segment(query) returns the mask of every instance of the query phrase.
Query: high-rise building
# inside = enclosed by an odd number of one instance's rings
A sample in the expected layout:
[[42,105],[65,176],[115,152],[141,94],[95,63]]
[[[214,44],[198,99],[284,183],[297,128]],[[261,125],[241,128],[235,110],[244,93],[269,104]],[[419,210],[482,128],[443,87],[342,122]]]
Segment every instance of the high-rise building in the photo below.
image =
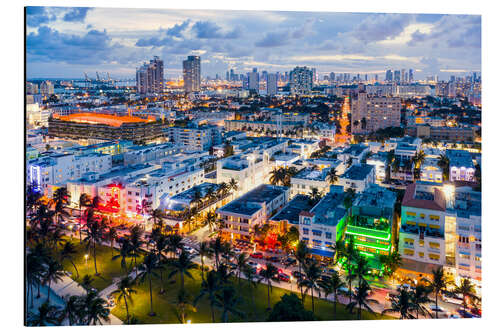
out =
[[54,93],[54,85],[49,81],[45,81],[40,84],[40,93],[43,95],[53,95]]
[[266,84],[267,94],[269,96],[273,96],[277,94],[277,74],[268,73],[267,76]]
[[156,55],[149,63],[145,63],[140,67],[136,69],[136,77],[137,93],[142,94],[160,93],[163,92],[164,82],[164,69],[163,60],[159,59]]
[[253,68],[252,72],[248,73],[248,90],[253,90],[258,93],[259,89],[259,74],[257,70],[257,68]]
[[201,62],[199,56],[188,56],[186,60],[183,61],[183,68],[184,90],[187,92],[196,92],[200,91],[201,81]]
[[230,81],[237,81],[237,75],[235,75],[234,70],[235,69],[230,69]]
[[386,73],[385,81],[387,82],[391,82],[393,79],[393,74],[391,70],[387,70]]
[[400,81],[404,83],[405,82],[406,82],[405,78],[406,74],[406,70],[404,69],[402,69],[401,72],[401,79]]
[[393,127],[399,127],[401,124],[401,99],[398,97],[386,97],[370,96],[365,92],[359,92],[357,98],[352,100],[351,123],[352,134],[368,134],[382,128]]
[[409,81],[411,84],[414,80],[414,74],[413,69],[409,69]]
[[317,82],[318,81],[316,68],[312,68],[311,70],[312,70],[313,79],[313,83]]
[[401,72],[400,70],[396,70],[395,72],[394,70],[394,80],[396,83],[400,83],[401,81]]
[[293,95],[305,95],[310,94],[312,89],[313,83],[313,71],[306,67],[295,67],[290,73],[290,93]]
[[26,93],[29,94],[38,94],[39,91],[38,86],[37,84],[31,82],[27,82],[26,85]]
[[329,79],[330,83],[333,83],[335,80],[335,73],[333,72],[332,71],[329,75]]

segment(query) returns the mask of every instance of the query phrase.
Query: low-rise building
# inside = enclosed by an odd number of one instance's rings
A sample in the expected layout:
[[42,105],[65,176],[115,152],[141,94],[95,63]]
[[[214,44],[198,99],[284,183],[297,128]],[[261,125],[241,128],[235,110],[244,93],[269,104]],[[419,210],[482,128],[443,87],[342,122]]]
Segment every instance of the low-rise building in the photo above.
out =
[[197,150],[208,150],[209,148],[222,142],[221,130],[218,126],[208,125],[197,126],[193,124],[191,126],[183,127],[169,127],[167,130],[170,141],[187,148]]
[[250,241],[254,234],[255,226],[262,225],[267,222],[268,218],[275,214],[278,211],[288,202],[289,194],[289,189],[286,187],[263,184],[254,189],[217,210],[218,217],[222,220],[224,226],[222,230],[223,235],[231,239],[242,239]]
[[373,165],[363,164],[355,164],[348,168],[346,172],[340,176],[339,175],[338,184],[339,185],[343,186],[346,191],[349,187],[353,189],[357,192],[363,192],[367,188],[369,184],[375,183],[375,168]]
[[450,181],[460,181],[473,182],[475,179],[475,167],[473,162],[472,157],[470,152],[466,150],[459,150],[449,149],[445,152],[449,160],[449,177]]

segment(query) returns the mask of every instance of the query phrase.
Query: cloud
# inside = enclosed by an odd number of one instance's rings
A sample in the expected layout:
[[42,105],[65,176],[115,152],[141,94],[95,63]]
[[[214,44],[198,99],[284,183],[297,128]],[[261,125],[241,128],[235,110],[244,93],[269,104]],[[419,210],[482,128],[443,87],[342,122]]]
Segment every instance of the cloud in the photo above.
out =
[[222,31],[222,28],[215,23],[208,21],[198,21],[193,25],[191,29],[197,38],[204,39],[234,39],[239,38],[242,34],[241,28],[237,27],[230,31],[226,32]]
[[106,31],[91,30],[82,35],[78,35],[62,33],[49,27],[41,26],[34,32],[28,34],[26,39],[28,56],[33,60],[58,61],[73,64],[99,64],[108,61],[116,60],[117,50],[121,45],[111,43],[111,38]]
[[301,39],[312,33],[312,25],[315,20],[307,20],[303,25],[297,28],[292,28],[284,30],[278,31],[267,32],[262,39],[255,42],[255,46],[268,48],[275,47],[283,46],[288,44],[294,39]]
[[67,22],[84,22],[88,12],[93,8],[85,7],[73,7],[75,8],[71,8],[63,17],[63,20]]
[[190,19],[186,20],[180,24],[176,24],[172,27],[168,29],[167,28],[166,34],[169,36],[177,37],[181,37],[182,36],[182,32],[185,31],[188,26],[189,26],[190,20],[188,20]]
[[29,27],[37,27],[43,24],[47,24],[52,21],[56,20],[56,16],[54,15],[50,15],[46,8],[45,7],[33,6],[28,6],[30,7],[26,7],[26,22]]
[[379,41],[394,38],[402,33],[406,27],[413,21],[414,17],[413,15],[403,14],[374,14],[376,15],[371,15],[364,19],[352,32],[352,36],[353,36],[362,41],[367,43]]

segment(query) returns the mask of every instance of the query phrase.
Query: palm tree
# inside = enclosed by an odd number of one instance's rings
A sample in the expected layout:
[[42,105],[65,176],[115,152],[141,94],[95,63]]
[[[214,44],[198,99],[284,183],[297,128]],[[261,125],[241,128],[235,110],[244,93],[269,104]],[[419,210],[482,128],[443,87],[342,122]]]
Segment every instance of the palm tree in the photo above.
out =
[[199,188],[194,188],[193,197],[191,202],[195,204],[196,208],[198,208],[202,202],[202,196],[200,191]]
[[304,269],[305,277],[300,283],[306,287],[305,293],[307,293],[310,289],[311,293],[312,311],[314,315],[315,310],[314,305],[314,289],[319,290],[319,283],[321,275],[321,271],[319,267],[315,261],[311,261],[309,264],[305,265]]
[[238,280],[238,284],[241,288],[241,274],[245,268],[248,264],[249,258],[247,254],[246,253],[242,253],[238,255],[236,264],[237,266],[238,274],[237,272]]
[[196,268],[197,266],[192,260],[193,256],[186,251],[182,250],[177,260],[174,260],[171,264],[173,270],[170,272],[169,277],[170,278],[178,273],[180,276],[181,284],[181,288],[184,289],[184,275],[192,279],[194,279],[190,271],[191,270]]
[[175,234],[168,236],[168,250],[175,256],[178,250],[182,250],[183,248],[182,240],[183,242],[182,236]]
[[440,267],[432,271],[432,281],[424,280],[429,283],[429,286],[431,289],[435,294],[435,307],[436,311],[435,318],[438,318],[438,297],[441,292],[446,289],[450,282],[446,276],[445,275],[442,267]]
[[309,200],[311,204],[315,204],[316,203],[321,199],[322,195],[322,193],[317,189],[319,188],[314,187],[311,190],[310,194],[309,192]]
[[335,167],[332,167],[328,170],[327,175],[327,179],[330,184],[335,184],[338,180],[338,175],[337,175]]
[[91,199],[89,195],[85,193],[82,193],[79,198],[79,203],[78,201],[79,206],[79,210],[80,214],[79,219],[79,230],[80,244],[82,241],[82,207],[86,207],[90,205],[91,201]]
[[205,225],[208,225],[209,227],[210,232],[214,231],[213,230],[213,228],[216,224],[216,220],[217,216],[216,216],[215,212],[211,211],[209,211],[206,216],[205,219]]
[[82,313],[84,309],[82,309],[81,298],[80,296],[73,295],[65,297],[65,305],[62,311],[62,314],[63,318],[67,318],[68,320],[69,325],[71,326],[76,323],[80,323],[80,313]]
[[278,184],[284,185],[286,180],[287,176],[286,172],[284,168],[274,168],[271,172],[269,180],[272,185],[280,185]]
[[443,174],[443,179],[444,181],[449,179],[449,158],[445,155],[447,154],[441,154],[439,157],[437,164],[442,170]]
[[137,225],[136,225],[130,229],[129,242],[131,254],[134,260],[134,264],[136,273],[137,275],[137,259],[142,252],[143,252],[142,247],[144,243],[143,239],[142,238],[144,231]]
[[338,295],[342,293],[342,289],[346,286],[341,277],[339,273],[335,269],[327,280],[320,280],[320,286],[324,293],[326,298],[327,298],[329,294],[333,294],[334,298],[333,302],[334,306],[334,320],[336,317],[336,312],[338,300]]
[[[302,276],[302,268],[305,263],[307,256],[309,251],[306,244],[303,240],[300,240],[293,254],[295,259],[297,260],[299,271],[299,275]],[[303,291],[302,284],[299,283],[301,295],[301,299],[303,303],[304,301],[304,295]]]
[[117,229],[114,227],[110,226],[105,234],[105,239],[110,243],[111,251],[111,256],[113,259],[114,253],[113,255],[114,247],[114,243],[118,236]]
[[163,225],[164,221],[163,220],[165,216],[164,212],[161,209],[157,208],[158,209],[154,209],[151,213],[151,215],[149,218],[150,222],[152,219],[153,223],[153,229],[157,229],[161,231],[159,232],[163,232]]
[[204,272],[205,268],[204,262],[205,258],[212,258],[212,252],[210,248],[210,243],[207,241],[201,241],[199,245],[199,254],[201,262],[201,272],[203,282],[205,278],[204,276]]
[[414,305],[412,303],[412,299],[410,291],[406,288],[398,288],[398,295],[392,296],[391,299],[391,307],[383,310],[382,313],[383,314],[390,312],[399,314],[399,319],[412,319],[416,318],[410,313],[414,309]]
[[[128,239],[127,238],[123,238],[117,242],[120,244],[120,249],[118,254],[112,257],[112,260],[117,260],[115,259],[121,258],[121,266],[123,270],[128,274],[128,270],[126,262],[127,258],[131,257],[132,256],[130,243]],[[130,266],[131,267],[132,265],[132,261]]]
[[149,316],[155,316],[155,312],[153,310],[152,284],[152,276],[158,277],[155,271],[158,267],[158,259],[156,255],[150,252],[144,259],[143,263],[139,266],[138,270],[138,274],[135,278],[140,280],[143,284],[147,277],[149,284],[150,306]]
[[40,203],[40,199],[42,196],[41,192],[37,190],[37,185],[35,183],[29,184],[26,188],[26,202],[27,212],[32,214],[34,210],[38,207]]
[[73,243],[69,241],[66,241],[63,246],[63,247],[60,252],[60,259],[63,264],[64,260],[68,260],[73,266],[77,275],[76,278],[80,277],[79,276],[79,273],[77,268],[75,264],[74,263],[74,257],[78,252],[75,247]]
[[61,324],[57,314],[58,307],[51,305],[47,302],[44,302],[38,309],[38,313],[34,314],[30,314],[27,319],[28,326],[41,326],[56,325]]
[[87,325],[94,325],[98,324],[102,325],[102,321],[110,322],[109,316],[110,310],[106,306],[106,301],[102,298],[99,297],[97,292],[91,290],[85,297],[84,301],[86,309]]
[[222,293],[216,295],[217,299],[216,306],[220,307],[222,311],[222,322],[228,322],[228,316],[230,313],[239,317],[243,317],[243,313],[235,308],[239,304],[240,300],[237,296],[234,287],[230,286],[227,286],[222,289]]
[[229,190],[233,192],[233,193],[237,191],[238,189],[238,182],[233,178],[231,178],[228,184]]
[[118,296],[117,300],[119,301],[123,300],[125,303],[126,310],[127,316],[127,323],[130,323],[128,304],[128,303],[133,304],[133,300],[132,295],[133,294],[138,292],[136,290],[132,288],[134,284],[132,279],[130,277],[126,276],[120,280],[117,286],[117,289],[111,292],[111,294],[117,294]]
[[215,323],[215,319],[214,308],[217,304],[217,299],[216,294],[220,288],[216,272],[212,270],[207,273],[206,279],[202,281],[201,289],[199,295],[195,299],[194,304],[196,305],[198,301],[202,298],[206,296],[209,302],[211,313],[212,322]]
[[66,207],[70,201],[70,197],[71,197],[66,187],[60,187],[54,192],[52,200],[52,204],[54,204],[54,209],[56,216],[56,222],[59,223],[66,218],[69,217],[69,213],[65,210]]
[[158,268],[160,272],[160,289],[159,293],[162,294],[166,291],[164,289],[163,278],[163,271],[165,267],[165,264],[167,259],[164,253],[166,250],[168,246],[168,240],[166,236],[162,234],[159,234],[154,240],[154,246],[153,253],[156,255],[158,263]]
[[415,167],[420,169],[421,165],[424,163],[425,159],[425,154],[423,150],[421,150],[414,156],[413,160],[415,163]]
[[415,289],[411,294],[413,310],[415,311],[417,320],[419,318],[419,314],[428,315],[430,316],[430,313],[424,305],[430,303],[431,299],[427,296],[430,292],[429,288],[421,284],[418,284]]
[[247,265],[244,268],[243,272],[246,278],[248,283],[248,287],[250,291],[251,297],[252,313],[252,317],[254,316],[255,302],[255,295],[254,290],[257,288],[259,281],[258,282],[256,271],[251,266]]
[[92,287],[92,282],[95,280],[89,275],[87,274],[83,276],[82,280],[79,284],[86,292],[87,294],[91,291]]
[[356,266],[354,270],[354,273],[358,281],[358,288],[362,281],[367,282],[365,278],[369,273],[370,269],[368,266],[368,262],[363,256],[359,256],[356,260]]
[[191,298],[187,291],[184,289],[180,289],[177,296],[175,304],[176,304],[177,310],[177,314],[179,321],[183,324],[187,323],[186,322],[185,318],[187,312],[196,312],[196,307],[192,304],[191,303]]
[[31,303],[30,308],[33,308],[34,304],[34,290],[35,286],[41,287],[40,286],[43,278],[44,266],[45,259],[39,256],[33,252],[29,252],[26,257],[26,277],[28,288],[28,292],[31,297]]
[[260,271],[261,279],[261,280],[265,280],[267,284],[267,298],[268,304],[267,311],[271,310],[270,297],[270,292],[272,291],[272,287],[271,282],[275,277],[278,273],[278,271],[277,267],[269,263],[267,263],[265,268]]
[[461,294],[462,296],[462,302],[463,310],[466,311],[467,309],[466,299],[469,298],[473,299],[477,299],[475,287],[474,286],[469,278],[462,278],[459,285],[455,287],[454,292],[456,294]]
[[215,266],[216,270],[218,270],[219,264],[219,258],[221,254],[223,251],[223,246],[224,246],[221,238],[219,237],[218,236],[215,240],[210,243],[210,247],[214,255],[215,259]]
[[63,270],[63,267],[60,262],[52,259],[47,263],[43,276],[43,281],[45,285],[46,283],[48,288],[47,291],[47,301],[45,302],[49,303],[50,301],[50,297],[51,291],[50,287],[52,282],[58,283],[56,282],[62,281],[62,277],[66,275],[65,274]]
[[380,261],[382,265],[384,268],[384,272],[385,276],[389,277],[393,277],[396,270],[401,266],[402,260],[401,256],[398,251],[394,251],[387,256],[382,256],[380,257]]
[[93,252],[93,257],[95,272],[95,276],[99,275],[97,268],[96,253],[96,248],[97,244],[101,242],[103,234],[103,229],[101,225],[98,220],[93,217],[93,212],[91,215],[92,210],[90,210],[87,215],[87,231],[86,229],[87,235],[84,240],[87,244],[87,248],[92,246]]
[[347,305],[347,309],[352,313],[357,305],[358,307],[358,320],[362,319],[361,318],[361,310],[363,307],[371,313],[375,313],[370,307],[368,303],[379,303],[376,300],[368,298],[370,289],[371,289],[367,283],[363,281],[354,295],[353,300]]

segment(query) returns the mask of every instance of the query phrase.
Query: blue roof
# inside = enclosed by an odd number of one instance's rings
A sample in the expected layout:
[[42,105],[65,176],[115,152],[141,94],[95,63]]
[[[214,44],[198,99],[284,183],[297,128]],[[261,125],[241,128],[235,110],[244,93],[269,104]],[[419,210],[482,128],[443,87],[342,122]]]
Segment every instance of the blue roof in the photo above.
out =
[[333,249],[333,252],[332,252],[325,250],[318,249],[312,248],[314,249],[309,249],[310,253],[315,255],[319,255],[320,256],[333,258],[333,257],[335,253]]

